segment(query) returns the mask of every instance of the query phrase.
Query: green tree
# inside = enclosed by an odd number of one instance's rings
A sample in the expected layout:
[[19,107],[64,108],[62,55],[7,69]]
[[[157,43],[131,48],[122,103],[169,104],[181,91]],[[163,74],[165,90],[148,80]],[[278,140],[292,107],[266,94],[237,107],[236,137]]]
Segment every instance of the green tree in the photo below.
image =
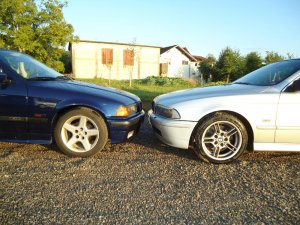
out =
[[70,74],[72,71],[71,55],[70,51],[64,51],[60,59],[60,60],[64,65],[64,73],[66,73]]
[[261,56],[256,52],[251,52],[247,54],[245,58],[245,74],[249,73],[263,66],[263,60]]
[[266,64],[270,64],[276,62],[284,60],[284,57],[275,52],[269,51],[265,52],[267,53],[265,58],[265,62]]
[[67,4],[66,2],[62,2],[59,0],[39,0],[41,1],[31,0],[0,0],[0,47],[15,50],[26,53],[34,57],[55,69],[62,72],[64,71],[64,66],[60,59],[64,52],[64,48],[69,41],[73,41],[78,38],[73,35],[73,27],[65,21],[62,10]]
[[210,77],[213,78],[216,73],[215,69],[216,59],[213,55],[209,54],[206,59],[203,60],[200,64],[200,65],[199,69],[203,77],[202,77],[204,80],[204,82],[208,82],[208,81]]
[[232,50],[231,48],[227,47],[226,48],[222,50],[219,56],[218,60],[216,64],[217,76],[215,81],[224,81],[229,82],[238,78],[244,74],[244,59],[237,50]]

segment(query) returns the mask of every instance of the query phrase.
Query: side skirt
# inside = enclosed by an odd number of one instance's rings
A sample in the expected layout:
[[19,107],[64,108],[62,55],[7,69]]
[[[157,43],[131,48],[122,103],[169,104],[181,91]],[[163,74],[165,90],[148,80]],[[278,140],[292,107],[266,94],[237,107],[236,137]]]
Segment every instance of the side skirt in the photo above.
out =
[[287,152],[285,151],[292,152],[300,152],[300,144],[296,144],[280,143],[254,143],[254,151],[272,151]]
[[47,145],[52,143],[52,140],[24,140],[8,139],[1,139],[0,141],[3,142],[19,143],[32,144],[42,144]]

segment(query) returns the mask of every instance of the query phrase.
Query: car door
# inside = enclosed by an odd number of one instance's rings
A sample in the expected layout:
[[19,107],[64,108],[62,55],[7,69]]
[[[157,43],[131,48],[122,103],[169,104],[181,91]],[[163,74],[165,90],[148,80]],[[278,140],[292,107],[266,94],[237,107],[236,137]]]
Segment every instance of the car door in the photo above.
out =
[[276,124],[276,128],[275,143],[285,143],[300,144],[300,86],[300,79],[299,79],[295,81],[290,85],[295,85],[297,82],[297,86],[291,90],[287,88],[281,93],[279,101],[278,108]]
[[27,125],[27,113],[28,109],[26,84],[24,80],[20,77],[18,77],[18,74],[4,66],[0,63],[0,71],[2,78],[7,76],[7,82],[1,82],[0,85],[0,140],[25,140],[28,138]]

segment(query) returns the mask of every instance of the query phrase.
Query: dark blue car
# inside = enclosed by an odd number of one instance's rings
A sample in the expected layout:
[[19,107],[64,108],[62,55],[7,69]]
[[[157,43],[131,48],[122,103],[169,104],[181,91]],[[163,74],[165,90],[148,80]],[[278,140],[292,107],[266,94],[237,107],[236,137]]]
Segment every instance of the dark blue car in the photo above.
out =
[[135,95],[122,91],[110,88],[79,82],[62,75],[51,69],[27,55],[12,51],[4,50],[0,50],[0,141],[13,142],[20,142],[40,144],[51,144],[54,140],[60,150],[66,154],[73,156],[88,157],[103,149],[109,138],[112,143],[119,143],[128,139],[137,133],[144,118],[144,113],[140,99]]

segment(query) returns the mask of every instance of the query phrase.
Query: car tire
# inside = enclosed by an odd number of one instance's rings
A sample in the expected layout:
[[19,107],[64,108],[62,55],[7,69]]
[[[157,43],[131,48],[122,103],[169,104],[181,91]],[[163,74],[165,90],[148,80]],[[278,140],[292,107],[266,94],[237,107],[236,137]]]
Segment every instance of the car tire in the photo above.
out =
[[62,152],[66,154],[71,156],[82,157],[87,157],[92,155],[102,150],[107,142],[108,138],[108,130],[105,122],[102,116],[94,111],[90,109],[86,108],[77,108],[66,113],[61,117],[59,118],[54,131],[54,137],[57,145]]
[[234,116],[230,114],[224,113],[217,113],[210,116],[200,123],[196,130],[195,135],[195,143],[194,150],[198,157],[204,161],[218,164],[231,162],[238,158],[245,150],[247,148],[248,140],[247,130],[241,120]]

